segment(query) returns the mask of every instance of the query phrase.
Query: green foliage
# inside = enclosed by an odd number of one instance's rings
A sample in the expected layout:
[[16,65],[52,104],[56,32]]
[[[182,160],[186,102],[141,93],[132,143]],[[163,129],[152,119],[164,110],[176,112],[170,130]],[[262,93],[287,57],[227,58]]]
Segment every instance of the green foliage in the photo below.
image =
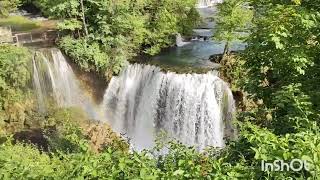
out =
[[219,41],[226,41],[226,43],[225,52],[229,52],[229,43],[234,42],[232,41],[243,40],[246,36],[246,30],[250,24],[251,21],[253,16],[253,13],[247,5],[246,1],[242,0],[226,0],[222,3],[217,5],[218,12],[215,18],[214,18],[216,22],[217,26],[217,27],[214,31],[214,39],[218,40]]
[[[246,50],[237,57],[229,56],[224,65],[227,69],[224,73],[231,78],[232,86],[239,90],[246,91],[250,94],[246,99],[256,103],[246,105],[239,114],[237,118],[246,123],[240,123],[241,127],[239,139],[224,150],[225,154],[221,156],[233,169],[237,162],[239,169],[235,171],[248,170],[244,174],[248,175],[247,179],[319,179],[319,169],[320,165],[319,158],[319,103],[320,97],[318,92],[319,70],[319,40],[318,35],[320,27],[319,20],[319,1],[304,1],[250,0],[247,4],[254,11],[253,24],[250,29],[251,33],[246,41],[248,45]],[[269,171],[265,172],[261,171],[261,161],[272,162],[276,160],[283,160],[287,162],[295,158],[305,160],[312,166],[311,170],[297,172],[289,171],[279,172]]]
[[[81,2],[77,0],[68,1],[64,0],[60,1],[40,0],[33,3],[42,9],[43,13],[53,18],[64,20],[59,23],[59,28],[78,38],[78,39],[71,42],[70,38],[64,39],[61,44],[66,53],[72,57],[76,57],[77,61],[84,69],[89,70],[94,69],[101,73],[110,74],[119,72],[125,61],[136,55],[143,54],[154,55],[160,52],[161,49],[174,45],[174,38],[176,33],[190,34],[192,30],[200,21],[200,17],[194,6],[196,2],[195,0],[166,0],[162,1],[154,0],[142,0],[134,1],[122,0],[118,1],[104,0],[83,0],[84,7],[82,12]],[[98,51],[98,56],[103,54],[103,57],[94,57],[91,50]],[[88,34],[83,31],[87,26]],[[102,72],[100,69],[106,70],[109,72]],[[95,68],[89,67],[94,63]],[[84,47],[80,47],[82,43]],[[73,49],[78,49],[73,52]]]
[[34,21],[31,20],[25,17],[21,16],[11,16],[4,18],[0,18],[0,26],[9,26],[14,31],[27,31],[39,28],[40,26],[38,22]]
[[[25,48],[20,48],[10,45],[0,45],[0,132],[5,125],[14,124],[18,127],[23,125],[27,115],[28,111],[30,111],[32,107],[32,104],[29,99],[30,95],[27,89],[28,83],[30,79],[30,75],[28,65],[31,59],[31,53]],[[10,130],[10,126],[8,126],[4,129]]]
[[63,169],[63,162],[59,160],[59,156],[51,156],[51,157],[47,154],[42,153],[37,149],[29,145],[17,144],[19,145],[12,145],[11,143],[7,143],[0,146],[0,178],[3,179],[45,179],[51,177],[62,178],[61,174]]
[[[214,151],[209,151],[204,153],[200,153],[194,149],[185,146],[175,142],[168,143],[169,151],[166,156],[152,156],[146,151],[138,153],[136,152],[129,153],[109,148],[99,154],[95,154],[88,149],[78,152],[62,152],[50,153],[44,152],[40,153],[38,149],[27,144],[18,144],[14,145],[8,142],[0,146],[0,177],[11,179],[13,178],[18,179],[28,177],[31,179],[72,179],[76,178],[95,179],[195,179],[210,178],[222,179],[242,177],[249,177],[232,170],[231,166],[227,164],[222,164],[223,160],[215,158]],[[79,146],[86,146],[86,141],[80,138],[81,142],[77,140]],[[72,133],[74,139],[79,139],[78,133]],[[237,170],[241,167],[238,165],[233,169]]]
[[275,160],[283,160],[287,162],[291,160],[296,159],[306,160],[308,163],[309,171],[302,171],[298,173],[292,171],[276,172],[268,171],[270,172],[261,172],[261,175],[273,179],[283,179],[291,177],[295,177],[297,179],[313,179],[319,177],[320,173],[319,169],[320,167],[319,157],[320,149],[320,140],[319,127],[315,124],[310,126],[311,130],[303,132],[292,134],[287,134],[284,136],[278,136],[266,129],[262,129],[249,123],[245,124],[242,132],[243,136],[247,139],[251,146],[251,148],[254,152],[254,160],[251,165],[256,167],[256,169],[261,168],[260,162],[263,160],[267,162],[272,162]]
[[269,128],[274,128],[276,133],[284,134],[288,132],[293,132],[299,129],[308,127],[310,123],[317,120],[319,116],[319,111],[314,107],[317,107],[320,96],[312,90],[318,87],[311,79],[318,79],[317,73],[319,69],[317,57],[319,56],[319,45],[317,36],[320,26],[319,21],[320,15],[315,9],[311,8],[309,2],[299,3],[291,1],[285,1],[281,2],[277,1],[264,2],[260,1],[251,1],[251,5],[255,8],[255,18],[254,27],[248,41],[248,47],[244,55],[246,62],[242,67],[248,70],[248,79],[244,84],[245,90],[253,94],[256,99],[262,99],[265,107],[272,115],[272,120],[269,124]]
[[70,37],[66,37],[61,40],[61,41],[59,45],[69,56],[82,68],[89,71],[93,70],[97,70],[97,72],[100,72],[104,66],[108,63],[108,60],[101,51],[98,44],[89,45],[86,40],[87,39],[79,39],[77,40]]
[[[239,1],[227,0],[219,6],[218,31],[220,40],[232,41],[239,38],[239,32],[244,31],[253,14],[253,26],[249,26],[251,34],[247,40],[248,49],[237,57],[231,57],[222,65],[230,67],[223,72],[233,84],[233,89],[245,89],[256,104],[249,108],[244,108],[238,115],[240,131],[238,140],[228,143],[224,149],[209,148],[200,152],[193,147],[189,147],[177,142],[157,142],[155,149],[138,152],[128,152],[127,144],[123,145],[123,141],[107,144],[96,153],[92,147],[92,139],[81,125],[80,116],[73,116],[69,110],[58,110],[39,117],[35,113],[32,117],[44,123],[49,147],[47,151],[37,149],[29,144],[12,144],[10,140],[0,145],[0,179],[173,179],[320,179],[320,141],[319,118],[320,96],[319,89],[320,71],[319,56],[320,2],[316,0],[312,1],[288,0],[261,0]],[[63,38],[60,45],[77,64],[87,71],[96,71],[108,77],[113,73],[118,73],[127,58],[144,51],[149,54],[154,54],[164,47],[171,46],[171,36],[178,32],[187,34],[190,27],[195,26],[197,22],[189,20],[198,16],[194,8],[194,1],[166,0],[109,1],[91,0],[84,1],[85,11],[80,11],[80,2],[75,0],[71,1],[54,1],[40,0],[38,4],[46,14],[66,20],[60,23],[60,28],[76,36],[76,39],[68,36]],[[0,123],[10,123],[17,119],[21,126],[25,123],[25,117],[28,93],[24,93],[30,76],[26,67],[31,54],[25,49],[9,46],[0,46]],[[288,162],[295,158],[308,161],[310,169],[297,172],[290,171],[278,172],[261,170],[261,161],[271,162],[281,159]],[[84,26],[82,13],[84,13],[90,34],[83,33]]]
[[[248,61],[247,66],[250,70],[250,74],[252,74],[252,88],[258,89],[258,93],[259,97],[264,96],[268,96],[274,88],[281,88],[282,85],[286,85],[297,80],[297,77],[303,76],[314,63],[318,52],[318,39],[316,35],[319,27],[318,24],[319,15],[317,11],[305,7],[301,5],[289,5],[292,3],[276,3],[274,6],[268,5],[268,11],[265,11],[262,7],[256,10],[259,15],[256,19],[254,30],[248,41],[249,45],[247,51],[247,57]],[[258,1],[256,6],[261,6]]]
[[58,29],[64,30],[68,30],[73,31],[78,30],[82,28],[82,23],[79,21],[75,19],[71,19],[69,20],[64,20],[61,22],[57,24]]
[[2,16],[6,17],[8,16],[10,12],[15,11],[20,4],[20,0],[0,0],[0,17]]
[[[111,55],[112,52],[109,53],[102,50],[101,46],[95,41],[90,41],[85,38],[77,39],[72,38],[67,36],[60,41],[59,45],[83,70],[88,71],[94,71],[99,73],[103,75],[108,79],[114,73],[118,73],[123,65],[125,64],[125,59],[118,54],[117,58]],[[111,59],[116,58],[118,59]]]
[[288,132],[292,128],[298,129],[310,127],[310,122],[317,120],[311,116],[315,113],[314,112],[311,101],[309,96],[304,94],[301,90],[301,84],[290,84],[290,85],[282,87],[282,90],[276,92],[272,95],[276,98],[271,99],[275,109],[274,112],[274,120],[272,121],[274,128],[278,132]]
[[[79,132],[75,126],[67,128],[69,133],[65,136],[78,147],[82,147],[80,151],[41,152],[37,149],[27,144],[18,144],[14,145],[9,142],[0,145],[0,178],[20,178],[24,177],[54,179],[72,179],[76,178],[95,179],[227,179],[286,179],[290,177],[297,179],[316,179],[319,175],[320,165],[319,161],[320,149],[319,129],[315,125],[313,130],[284,136],[277,136],[268,130],[260,128],[249,123],[243,123],[239,141],[231,144],[222,151],[217,149],[208,149],[202,152],[173,141],[167,143],[161,144],[159,149],[148,151],[130,153],[108,147],[103,151],[97,154],[92,152],[89,148],[88,140]],[[299,173],[291,171],[278,172],[266,171],[261,171],[261,161],[270,162],[281,159],[287,162],[295,158],[299,158],[308,162],[310,170]],[[160,152],[166,151],[165,155]]]
[[18,88],[20,89],[25,88],[30,77],[27,65],[31,58],[31,53],[25,48],[19,48],[14,46],[8,45],[1,45],[0,48],[0,55],[1,53],[0,60],[1,73],[0,76],[1,86],[1,90],[6,90],[12,87],[13,88]]
[[198,25],[200,21],[200,16],[194,7],[197,1],[191,0],[187,0],[183,1],[179,0],[169,1],[171,0],[159,1],[151,0],[150,4],[146,4],[147,10],[143,12],[148,15],[147,29],[147,36],[144,43],[144,50],[147,54],[154,55],[158,53],[161,49],[172,45],[175,42],[173,37],[177,33],[181,33],[186,35],[190,35],[192,29]]

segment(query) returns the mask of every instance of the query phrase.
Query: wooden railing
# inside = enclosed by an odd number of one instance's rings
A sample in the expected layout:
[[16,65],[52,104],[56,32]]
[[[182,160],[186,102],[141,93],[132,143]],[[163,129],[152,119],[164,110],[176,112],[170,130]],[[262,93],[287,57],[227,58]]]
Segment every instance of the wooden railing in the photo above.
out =
[[25,44],[29,44],[41,42],[54,42],[59,36],[58,32],[54,30],[48,30],[46,31],[33,32],[23,33],[15,33],[13,36],[13,43],[17,44],[19,46]]
[[14,33],[12,32],[10,27],[1,27],[0,30],[0,44],[4,43],[5,44],[14,44],[18,46],[25,45],[23,44],[42,43],[40,42],[46,43],[55,42],[59,37],[59,33],[55,30],[36,31],[32,32],[22,33]]

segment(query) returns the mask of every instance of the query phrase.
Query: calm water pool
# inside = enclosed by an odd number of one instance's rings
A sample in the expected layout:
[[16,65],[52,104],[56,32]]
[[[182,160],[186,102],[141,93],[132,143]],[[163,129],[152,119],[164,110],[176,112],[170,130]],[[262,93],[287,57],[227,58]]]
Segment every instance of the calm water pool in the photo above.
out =
[[[201,67],[214,67],[218,64],[213,63],[208,60],[211,55],[215,54],[219,54],[223,53],[224,47],[224,43],[213,41],[191,41],[191,43],[186,45],[182,47],[174,47],[167,50],[157,55],[152,58],[152,63],[162,65],[178,66]],[[245,48],[245,44],[241,43],[233,43],[231,50],[235,51],[238,50],[242,50]]]

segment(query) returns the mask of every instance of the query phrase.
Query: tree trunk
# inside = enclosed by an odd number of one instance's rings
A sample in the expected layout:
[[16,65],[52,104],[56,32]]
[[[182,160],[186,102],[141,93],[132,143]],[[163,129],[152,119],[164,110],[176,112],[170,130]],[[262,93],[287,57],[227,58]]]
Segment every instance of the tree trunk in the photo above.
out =
[[227,41],[225,45],[225,46],[222,59],[224,59],[229,53],[229,41]]
[[80,0],[81,7],[82,13],[82,17],[83,25],[86,37],[87,35],[88,37],[88,31],[86,22],[84,9],[83,0]]

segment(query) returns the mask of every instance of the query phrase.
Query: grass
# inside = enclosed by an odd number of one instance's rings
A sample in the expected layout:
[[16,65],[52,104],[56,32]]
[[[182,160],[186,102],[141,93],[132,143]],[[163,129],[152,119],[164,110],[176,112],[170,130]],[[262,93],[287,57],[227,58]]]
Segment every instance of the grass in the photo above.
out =
[[29,18],[21,16],[11,16],[4,18],[0,18],[0,26],[10,26],[13,32],[24,32],[37,30],[41,31],[42,30],[52,29],[56,29],[56,26],[57,22],[53,20],[38,21],[29,19]]
[[40,28],[40,23],[36,21],[33,21],[25,17],[21,16],[11,16],[4,18],[0,18],[0,26],[9,26],[11,27],[13,31],[21,32],[34,30],[35,29]]

